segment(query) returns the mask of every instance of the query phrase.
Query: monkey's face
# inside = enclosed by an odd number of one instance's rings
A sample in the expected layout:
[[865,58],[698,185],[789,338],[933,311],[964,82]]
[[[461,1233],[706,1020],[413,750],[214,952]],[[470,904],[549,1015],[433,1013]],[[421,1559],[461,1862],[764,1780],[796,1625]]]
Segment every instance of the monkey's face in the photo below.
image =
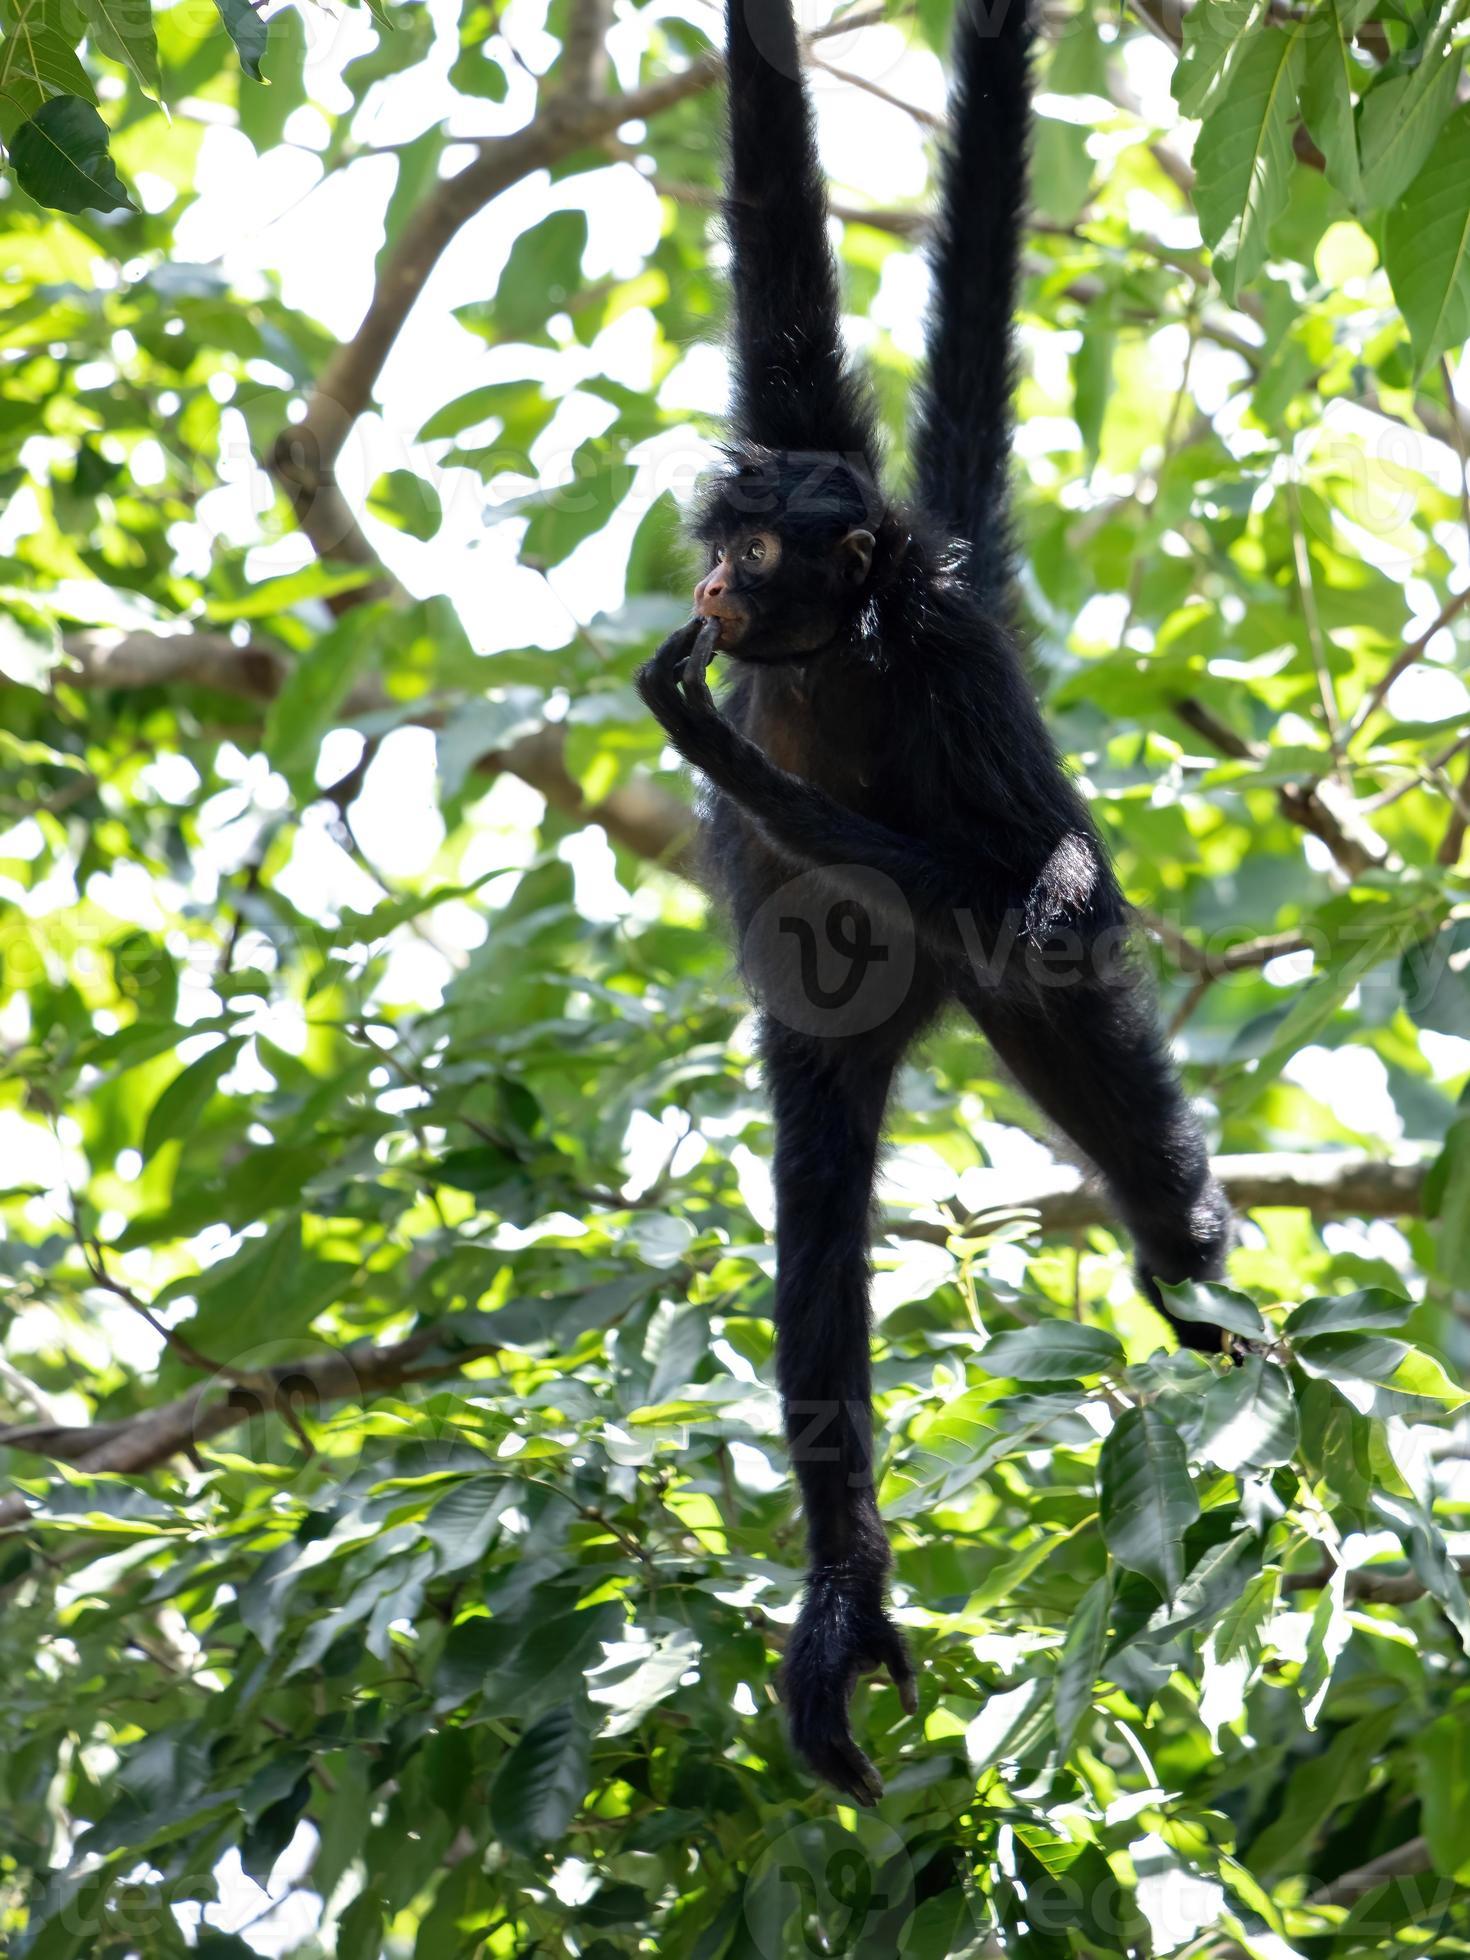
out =
[[696,616],[719,621],[719,649],[745,661],[773,664],[806,657],[831,645],[843,633],[858,605],[872,565],[874,538],[868,531],[849,531],[835,541],[794,543],[772,528],[744,530],[711,541],[711,565],[693,593]]

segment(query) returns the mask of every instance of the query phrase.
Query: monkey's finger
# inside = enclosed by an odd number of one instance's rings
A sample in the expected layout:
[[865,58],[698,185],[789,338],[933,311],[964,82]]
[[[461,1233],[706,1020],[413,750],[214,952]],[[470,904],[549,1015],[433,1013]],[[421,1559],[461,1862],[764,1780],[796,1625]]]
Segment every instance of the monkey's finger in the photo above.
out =
[[708,667],[716,647],[718,632],[718,622],[712,621],[706,623],[680,673],[680,684],[686,701],[692,710],[711,716],[716,712],[708,681]]
[[721,627],[721,622],[715,618],[707,618],[700,622],[695,644],[695,653],[699,661],[701,671],[707,668],[717,651]]
[[895,1632],[890,1646],[885,1653],[886,1667],[906,1714],[913,1715],[918,1712],[919,1700],[916,1675],[906,1645],[901,1636]]
[[665,643],[657,657],[658,663],[667,667],[676,677],[683,670],[696,641],[701,624],[700,620],[696,615],[673,633]]

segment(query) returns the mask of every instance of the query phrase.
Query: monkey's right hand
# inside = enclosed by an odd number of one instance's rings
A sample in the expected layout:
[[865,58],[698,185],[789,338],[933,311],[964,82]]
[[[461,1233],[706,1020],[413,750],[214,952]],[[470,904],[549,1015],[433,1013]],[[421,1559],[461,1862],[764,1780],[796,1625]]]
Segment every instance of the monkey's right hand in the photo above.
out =
[[703,767],[712,765],[725,744],[719,738],[731,735],[708,688],[707,669],[717,647],[719,622],[696,617],[673,633],[649,662],[640,669],[634,680],[641,696],[687,761]]
[[814,1574],[786,1650],[780,1683],[794,1745],[815,1772],[858,1805],[871,1806],[884,1794],[881,1777],[852,1735],[848,1704],[861,1676],[886,1669],[907,1714],[918,1711],[916,1678],[902,1635],[884,1610],[882,1581],[819,1573]]

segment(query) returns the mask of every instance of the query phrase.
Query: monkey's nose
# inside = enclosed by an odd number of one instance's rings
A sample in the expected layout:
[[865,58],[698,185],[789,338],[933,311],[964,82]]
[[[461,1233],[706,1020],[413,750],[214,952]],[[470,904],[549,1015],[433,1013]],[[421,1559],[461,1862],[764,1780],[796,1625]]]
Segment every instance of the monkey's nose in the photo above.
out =
[[716,611],[719,602],[724,599],[727,591],[727,583],[722,574],[713,573],[698,585],[694,594],[696,612],[704,616],[709,616]]

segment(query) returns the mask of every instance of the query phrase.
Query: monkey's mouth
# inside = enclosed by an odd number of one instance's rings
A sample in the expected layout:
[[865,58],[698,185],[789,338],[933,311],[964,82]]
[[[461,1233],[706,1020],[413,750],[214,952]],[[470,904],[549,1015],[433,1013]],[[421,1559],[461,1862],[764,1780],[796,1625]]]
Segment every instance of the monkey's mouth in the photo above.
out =
[[714,622],[718,628],[716,643],[717,648],[722,651],[729,651],[735,648],[745,636],[750,623],[747,613],[696,605],[696,615],[702,619]]

